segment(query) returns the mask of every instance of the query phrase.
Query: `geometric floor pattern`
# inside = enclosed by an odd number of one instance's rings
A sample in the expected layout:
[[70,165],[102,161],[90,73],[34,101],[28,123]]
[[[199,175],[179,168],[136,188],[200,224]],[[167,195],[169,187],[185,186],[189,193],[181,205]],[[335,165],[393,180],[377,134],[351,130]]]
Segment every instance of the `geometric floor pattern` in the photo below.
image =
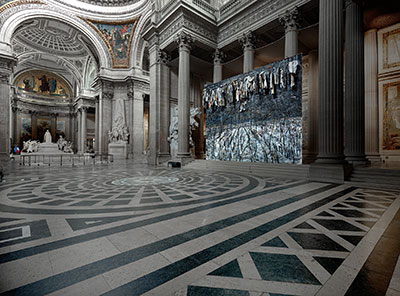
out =
[[[79,168],[25,168],[17,170],[0,184],[0,295],[258,295],[399,295],[400,212],[400,193],[392,190],[356,188],[352,186],[269,178],[225,172],[196,171],[187,169],[152,168],[130,164]],[[365,281],[368,276],[380,281]]]

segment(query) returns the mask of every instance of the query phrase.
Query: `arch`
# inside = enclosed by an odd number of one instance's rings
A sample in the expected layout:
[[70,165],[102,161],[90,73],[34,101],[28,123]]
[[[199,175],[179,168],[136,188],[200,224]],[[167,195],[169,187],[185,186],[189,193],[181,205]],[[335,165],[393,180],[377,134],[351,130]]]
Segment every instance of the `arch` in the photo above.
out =
[[[85,21],[74,16],[65,11],[60,11],[60,9],[51,9],[47,6],[43,6],[39,10],[38,8],[28,9],[19,9],[16,13],[15,8],[11,8],[5,11],[2,15],[3,20],[2,25],[0,28],[0,46],[8,48],[8,53],[12,54],[11,41],[14,33],[19,26],[25,21],[38,18],[47,18],[66,23],[77,30],[89,40],[94,46],[93,46],[96,51],[96,54],[99,60],[100,68],[110,68],[112,67],[110,55],[106,46],[101,38]],[[16,8],[24,8],[26,5],[22,5]]]
[[150,8],[145,14],[141,16],[137,25],[134,35],[134,41],[131,46],[133,46],[130,55],[130,59],[132,67],[136,67],[137,66],[142,67],[142,60],[143,52],[144,46],[143,48],[144,41],[142,37],[143,30],[145,26],[144,26],[151,17],[152,12]]

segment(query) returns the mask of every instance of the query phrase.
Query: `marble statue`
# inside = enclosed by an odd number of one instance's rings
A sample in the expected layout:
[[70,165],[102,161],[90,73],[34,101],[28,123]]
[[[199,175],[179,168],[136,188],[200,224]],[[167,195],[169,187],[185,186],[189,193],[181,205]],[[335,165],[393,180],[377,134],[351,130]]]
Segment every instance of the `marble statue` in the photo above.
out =
[[178,145],[178,107],[176,106],[172,108],[171,109],[171,114],[169,130],[169,135],[168,139],[167,139],[170,144],[170,152],[171,156],[175,156],[177,155]]
[[28,140],[23,142],[23,149],[22,151],[29,153],[37,152],[38,151],[39,143],[40,142],[36,141]]
[[116,103],[116,115],[114,119],[113,124],[112,130],[108,132],[109,142],[110,143],[127,143],[129,138],[129,133],[128,128],[125,123],[124,108],[124,104],[123,100],[118,100]]
[[189,138],[189,145],[194,148],[195,145],[193,140],[192,137],[192,131],[197,128],[199,127],[199,123],[195,120],[195,117],[199,115],[201,113],[200,108],[190,108],[190,121]]
[[44,136],[44,143],[52,143],[52,138],[51,134],[48,129],[47,129]]

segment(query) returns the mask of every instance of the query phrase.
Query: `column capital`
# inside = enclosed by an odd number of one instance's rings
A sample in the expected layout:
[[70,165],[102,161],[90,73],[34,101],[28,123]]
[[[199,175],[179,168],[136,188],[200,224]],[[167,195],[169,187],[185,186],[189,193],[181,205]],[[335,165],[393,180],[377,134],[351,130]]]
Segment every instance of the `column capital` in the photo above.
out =
[[29,110],[29,115],[30,113],[32,117],[39,115],[39,112],[34,110]]
[[297,7],[291,10],[286,10],[284,14],[279,18],[279,22],[284,26],[285,30],[285,32],[297,30],[299,28],[300,14]]
[[175,39],[175,41],[178,45],[179,49],[185,49],[190,51],[192,46],[193,40],[192,36],[183,31],[179,33],[178,33]]
[[127,96],[129,100],[133,100],[134,98],[134,91],[132,90],[128,90],[127,95]]
[[363,5],[363,1],[361,0],[345,0],[344,5],[345,9],[346,8],[351,5],[354,4],[361,6]]
[[248,32],[243,34],[238,40],[244,50],[249,49],[255,49],[256,42],[257,40],[256,36],[252,31],[248,31]]
[[16,58],[13,56],[11,56],[0,54],[0,82],[5,83],[9,83],[10,76],[13,72],[15,65],[16,67],[17,62],[17,58]]
[[157,62],[159,63],[166,64],[171,60],[171,56],[167,53],[164,51],[160,49],[158,49],[157,52]]
[[108,91],[102,93],[102,95],[103,99],[110,100],[112,100],[114,96],[115,95],[111,92],[106,92]]
[[214,53],[212,57],[213,59],[213,63],[215,64],[219,64],[224,62],[226,57],[225,53],[221,50],[217,48]]
[[17,106],[12,106],[11,109],[12,107],[12,112],[14,112],[14,113],[22,110]]
[[50,113],[50,115],[53,119],[54,118],[58,117],[59,114],[57,113]]

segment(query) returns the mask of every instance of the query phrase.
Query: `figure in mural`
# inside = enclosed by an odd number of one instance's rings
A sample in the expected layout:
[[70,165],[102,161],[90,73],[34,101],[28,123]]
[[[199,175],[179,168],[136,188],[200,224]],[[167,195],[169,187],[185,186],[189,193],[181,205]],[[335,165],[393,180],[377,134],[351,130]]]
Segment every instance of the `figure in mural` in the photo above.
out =
[[45,92],[49,92],[49,85],[46,75],[41,75],[43,76],[38,79],[41,81],[41,85],[39,87],[39,91],[43,93]]
[[31,81],[29,79],[25,79],[23,80],[24,86],[24,90],[29,91],[33,90],[32,89],[32,87],[30,83]]
[[48,129],[47,129],[44,136],[44,143],[52,143],[52,138],[51,134]]
[[50,78],[48,81],[49,85],[49,89],[50,93],[55,93],[57,88],[57,82],[54,78]]

